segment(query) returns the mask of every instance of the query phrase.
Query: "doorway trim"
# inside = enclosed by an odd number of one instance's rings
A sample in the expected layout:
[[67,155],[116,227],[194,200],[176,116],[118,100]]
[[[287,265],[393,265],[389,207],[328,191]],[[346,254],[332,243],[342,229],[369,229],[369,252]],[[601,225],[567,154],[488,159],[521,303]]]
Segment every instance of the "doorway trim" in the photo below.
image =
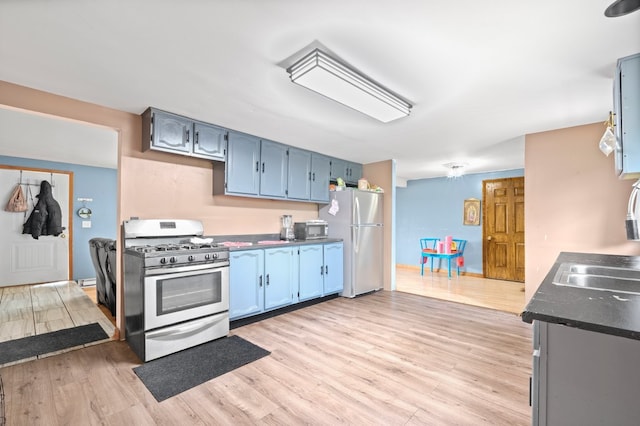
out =
[[[68,265],[67,280],[72,280],[73,268],[73,208],[74,173],[70,171],[32,167],[28,166],[26,167],[0,164],[0,168],[6,170],[13,170],[20,171],[35,172],[67,175],[69,180],[68,195],[68,208],[66,213],[68,218],[68,255]],[[27,216],[31,212],[27,212]]]

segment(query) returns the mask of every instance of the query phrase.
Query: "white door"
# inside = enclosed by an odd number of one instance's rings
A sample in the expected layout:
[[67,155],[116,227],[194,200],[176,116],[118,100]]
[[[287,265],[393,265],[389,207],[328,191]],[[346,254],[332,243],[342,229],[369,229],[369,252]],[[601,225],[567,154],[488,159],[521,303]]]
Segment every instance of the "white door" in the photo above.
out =
[[[70,187],[71,173],[60,172],[34,171],[27,168],[19,169],[0,166],[0,203],[0,233],[2,241],[0,243],[0,287],[14,285],[48,282],[66,280],[70,280],[69,258],[70,254],[69,227],[69,217]],[[62,213],[62,225],[65,229],[63,233],[57,237],[51,236],[41,236],[36,240],[29,234],[22,234],[23,225],[38,199],[36,197],[40,191],[40,183],[46,179],[52,186],[52,193],[55,200],[59,203]],[[4,209],[12,191],[20,181],[22,172],[22,188],[27,196],[29,209],[26,214],[17,212],[6,212]],[[28,189],[30,189],[33,200],[28,194]]]

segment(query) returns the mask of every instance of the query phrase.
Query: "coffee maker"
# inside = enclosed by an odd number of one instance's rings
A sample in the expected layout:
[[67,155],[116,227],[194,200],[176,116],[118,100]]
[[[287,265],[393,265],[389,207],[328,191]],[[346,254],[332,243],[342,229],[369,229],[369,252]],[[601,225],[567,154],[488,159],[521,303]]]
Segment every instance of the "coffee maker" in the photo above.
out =
[[291,215],[283,215],[281,218],[281,229],[280,236],[281,240],[295,240],[294,231],[294,225],[293,220]]

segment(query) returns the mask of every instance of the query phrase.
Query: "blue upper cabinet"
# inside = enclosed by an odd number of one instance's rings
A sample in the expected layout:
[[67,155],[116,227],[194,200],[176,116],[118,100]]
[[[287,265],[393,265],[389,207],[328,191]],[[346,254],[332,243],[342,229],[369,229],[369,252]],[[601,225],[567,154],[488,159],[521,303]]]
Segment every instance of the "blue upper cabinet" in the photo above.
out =
[[640,53],[618,59],[614,85],[614,101],[616,145],[615,160],[616,173],[623,179],[640,179]]
[[[223,193],[235,195],[258,196],[273,198],[286,198],[287,173],[288,162],[287,157],[287,147],[281,144],[265,140],[249,135],[237,132],[229,132],[227,148],[227,156],[226,165],[218,165],[218,169],[224,167],[226,184]],[[214,193],[222,192],[216,182],[221,178],[214,164]]]
[[313,153],[311,157],[311,187],[310,200],[320,202],[329,202],[329,192],[330,166],[331,162],[330,158],[319,154]]
[[287,146],[278,143],[262,139],[260,151],[260,188],[259,195],[272,198],[286,198],[287,194],[287,173],[288,167]]
[[258,195],[259,190],[260,168],[260,139],[250,135],[234,132],[229,132],[229,137],[227,149],[226,174],[226,189],[225,193],[231,193],[249,195]]
[[174,114],[152,108],[148,108],[142,115],[143,123],[143,150],[154,150],[198,157],[214,160],[225,161],[224,149],[226,141],[227,130],[209,124],[196,121]]
[[219,127],[200,122],[194,122],[193,147],[193,155],[199,157],[224,161],[225,157],[225,151],[227,134],[227,130]]
[[341,178],[346,181],[346,161],[336,158],[332,158],[330,164],[330,179],[333,181],[337,180],[337,178]]
[[363,173],[363,168],[362,164],[357,163],[349,162],[347,166],[347,181],[351,182],[352,183],[357,183],[360,178],[361,180]]
[[289,149],[288,164],[288,199],[305,200],[309,200],[311,191],[311,158],[312,154],[308,151],[290,147]]
[[330,161],[329,157],[266,140],[261,140],[250,135],[229,131],[228,136],[226,164],[214,164],[214,194],[240,195],[276,199],[322,202],[329,202],[329,187]]
[[188,154],[192,151],[192,132],[193,122],[187,118],[157,110],[149,109],[143,115],[144,126],[142,131],[148,134],[143,136],[143,143],[147,142],[143,148],[168,152]]
[[329,201],[329,183],[339,177],[354,185],[362,176],[362,165],[326,156],[313,152],[288,146],[251,135],[225,129],[217,126],[153,108],[149,108],[142,114],[143,138],[142,145],[143,151],[155,150],[214,160],[213,165],[213,195],[237,195],[242,196],[293,200],[325,203]]
[[333,182],[338,178],[342,178],[346,182],[356,184],[361,177],[363,172],[362,168],[362,164],[351,162],[344,160],[333,158],[331,158],[331,166],[330,177]]
[[308,200],[316,202],[328,202],[329,198],[330,158],[322,155],[295,148],[289,148],[288,183],[288,199],[303,200]]

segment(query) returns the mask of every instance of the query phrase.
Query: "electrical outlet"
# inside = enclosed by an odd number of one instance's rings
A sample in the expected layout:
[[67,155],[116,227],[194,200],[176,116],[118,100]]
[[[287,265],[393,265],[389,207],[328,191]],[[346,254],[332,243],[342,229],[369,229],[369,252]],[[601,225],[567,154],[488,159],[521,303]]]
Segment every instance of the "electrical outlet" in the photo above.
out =
[[91,221],[89,220],[84,220],[86,221],[82,221],[82,228],[91,228]]

